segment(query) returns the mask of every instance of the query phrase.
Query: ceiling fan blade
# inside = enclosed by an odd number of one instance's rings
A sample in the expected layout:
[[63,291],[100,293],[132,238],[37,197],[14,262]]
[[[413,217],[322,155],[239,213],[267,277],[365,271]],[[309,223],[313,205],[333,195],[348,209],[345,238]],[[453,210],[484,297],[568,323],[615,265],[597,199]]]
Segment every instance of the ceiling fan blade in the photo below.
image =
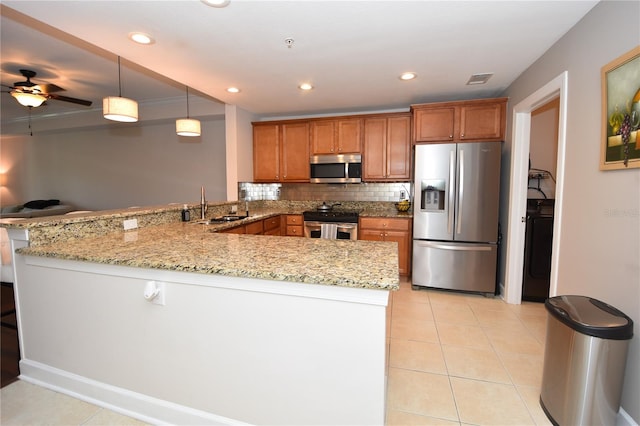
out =
[[43,84],[38,84],[34,87],[39,89],[40,91],[44,93],[49,93],[62,91],[66,91],[66,89],[60,87],[54,84],[49,83],[45,83]]
[[92,101],[84,100],[65,96],[54,94],[47,94],[47,97],[50,99],[67,102],[78,104],[86,106],[90,106],[92,105]]

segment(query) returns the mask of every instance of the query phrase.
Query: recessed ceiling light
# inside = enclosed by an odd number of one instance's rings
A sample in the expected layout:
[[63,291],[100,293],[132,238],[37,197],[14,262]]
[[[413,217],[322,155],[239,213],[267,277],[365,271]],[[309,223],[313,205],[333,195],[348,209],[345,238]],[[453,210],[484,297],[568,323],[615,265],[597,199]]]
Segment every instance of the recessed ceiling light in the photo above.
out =
[[301,90],[308,91],[313,89],[313,86],[311,84],[307,83],[303,83],[299,85],[299,87]]
[[151,36],[145,33],[139,32],[132,32],[127,36],[133,41],[139,44],[145,45],[149,45],[154,43],[155,41]]
[[228,91],[226,92],[233,93],[239,93],[240,91],[240,89],[235,87],[230,87],[226,89]]
[[485,84],[493,74],[494,73],[483,73],[479,74],[475,74],[471,75],[471,76],[466,84],[467,85],[472,85]]
[[413,72],[406,72],[400,75],[400,79],[406,81],[414,79],[417,77],[417,74]]
[[220,8],[226,7],[230,2],[230,0],[201,0],[203,3],[209,6]]

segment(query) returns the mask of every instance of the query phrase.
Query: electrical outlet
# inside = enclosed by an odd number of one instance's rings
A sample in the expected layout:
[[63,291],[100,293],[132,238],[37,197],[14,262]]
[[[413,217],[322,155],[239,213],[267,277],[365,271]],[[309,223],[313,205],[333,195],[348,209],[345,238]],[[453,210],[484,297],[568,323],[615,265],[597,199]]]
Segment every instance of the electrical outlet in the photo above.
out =
[[400,199],[403,200],[405,199],[405,193],[406,192],[402,191],[400,193]]
[[166,298],[165,300],[166,294],[165,283],[163,282],[159,282],[157,283],[156,284],[157,288],[159,291],[157,297],[153,298],[152,303],[152,304],[164,306],[166,305]]
[[137,219],[133,219],[124,220],[123,222],[123,226],[125,231],[127,230],[136,229],[138,226]]
[[148,281],[145,286],[144,291],[144,299],[153,304],[162,306],[166,305],[165,292],[165,282]]

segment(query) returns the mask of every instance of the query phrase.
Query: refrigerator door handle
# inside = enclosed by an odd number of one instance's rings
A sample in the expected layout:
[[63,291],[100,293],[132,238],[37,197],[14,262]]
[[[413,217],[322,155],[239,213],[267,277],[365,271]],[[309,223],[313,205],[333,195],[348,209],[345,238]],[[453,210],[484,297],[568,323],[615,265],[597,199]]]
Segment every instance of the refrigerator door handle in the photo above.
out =
[[465,169],[464,160],[464,149],[461,148],[459,151],[460,152],[459,173],[457,185],[458,187],[458,199],[456,209],[456,233],[461,235],[462,229],[462,209],[464,197],[464,173]]
[[447,231],[449,235],[452,235],[452,228],[454,221],[454,211],[455,195],[454,191],[455,185],[455,174],[456,168],[455,149],[450,150],[449,178],[448,205],[448,212]]
[[491,251],[493,247],[489,246],[469,245],[450,244],[437,242],[419,241],[415,241],[417,246],[422,247],[432,248],[445,250],[464,251]]

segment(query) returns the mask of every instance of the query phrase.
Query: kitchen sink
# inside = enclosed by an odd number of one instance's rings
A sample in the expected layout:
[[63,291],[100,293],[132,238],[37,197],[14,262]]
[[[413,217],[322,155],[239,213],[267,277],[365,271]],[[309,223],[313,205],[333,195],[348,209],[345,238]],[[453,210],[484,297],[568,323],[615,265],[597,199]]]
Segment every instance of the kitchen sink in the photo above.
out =
[[227,215],[223,216],[210,219],[210,221],[215,222],[226,222],[235,221],[247,218],[249,216],[230,215]]
[[214,218],[202,220],[202,219],[189,222],[192,224],[198,224],[207,225],[224,223],[236,221],[244,219],[250,216],[228,215],[223,216],[215,217]]

